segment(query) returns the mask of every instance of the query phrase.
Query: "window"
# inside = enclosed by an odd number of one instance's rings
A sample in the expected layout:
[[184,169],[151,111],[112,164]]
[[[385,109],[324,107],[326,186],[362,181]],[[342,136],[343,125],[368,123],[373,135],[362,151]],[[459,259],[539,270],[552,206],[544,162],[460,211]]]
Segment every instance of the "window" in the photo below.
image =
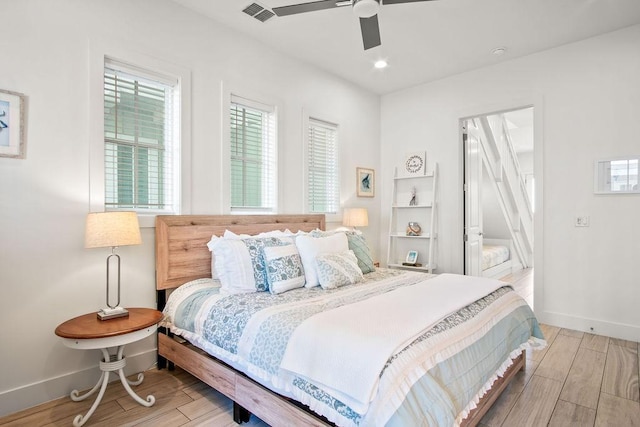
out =
[[112,210],[123,209],[154,213],[174,213],[179,211],[179,190],[180,186],[179,147],[180,136],[179,119],[180,93],[178,79],[159,75],[110,60],[105,58],[104,75],[104,144],[105,194],[105,207]]
[[307,149],[307,205],[309,213],[338,213],[340,201],[339,186],[339,177],[337,137],[338,125],[311,118],[309,118]]
[[277,212],[277,199],[276,108],[232,95],[230,109],[230,137],[231,175],[230,179],[231,189],[231,212],[273,213]]

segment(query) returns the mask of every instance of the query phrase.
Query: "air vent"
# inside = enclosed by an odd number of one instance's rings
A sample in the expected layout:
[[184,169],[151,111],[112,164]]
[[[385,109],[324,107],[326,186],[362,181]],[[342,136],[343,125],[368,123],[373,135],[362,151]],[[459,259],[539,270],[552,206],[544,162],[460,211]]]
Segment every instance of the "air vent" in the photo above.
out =
[[275,14],[269,10],[266,9],[261,12],[255,15],[254,17],[259,20],[259,21],[264,22],[274,16]]
[[262,22],[264,22],[269,19],[275,15],[272,11],[269,10],[257,3],[252,3],[243,10],[243,12],[249,15]]

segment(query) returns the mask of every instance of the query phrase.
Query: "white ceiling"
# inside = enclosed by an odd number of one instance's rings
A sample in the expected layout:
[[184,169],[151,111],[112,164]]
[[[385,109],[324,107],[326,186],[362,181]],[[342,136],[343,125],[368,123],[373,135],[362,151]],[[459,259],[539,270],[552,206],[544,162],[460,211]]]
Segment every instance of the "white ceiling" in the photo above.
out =
[[[177,3],[248,35],[278,50],[342,77],[378,94],[386,93],[515,58],[640,23],[640,0],[444,0],[382,5],[378,16],[382,42],[381,46],[367,51],[363,49],[359,23],[350,6],[283,17],[274,17],[263,23],[241,12],[253,0],[172,0]],[[258,0],[258,3],[268,8],[307,2],[310,0]],[[390,66],[383,70],[374,69],[373,62],[380,58],[386,58]],[[506,53],[500,57],[491,53],[497,47],[506,47]]]

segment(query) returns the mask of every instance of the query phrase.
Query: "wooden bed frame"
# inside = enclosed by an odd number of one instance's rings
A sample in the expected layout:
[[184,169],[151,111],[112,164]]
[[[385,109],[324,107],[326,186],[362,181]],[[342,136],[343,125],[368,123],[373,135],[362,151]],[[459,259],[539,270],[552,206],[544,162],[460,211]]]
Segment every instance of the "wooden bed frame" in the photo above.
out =
[[[211,255],[206,245],[213,235],[222,235],[226,229],[239,234],[256,234],[267,231],[288,229],[293,232],[325,229],[325,215],[249,215],[245,216],[231,215],[216,216],[200,215],[183,215],[179,216],[158,216],[156,220],[156,285],[159,311],[164,308],[168,291],[192,280],[211,277]],[[234,402],[234,420],[239,423],[248,420],[251,412],[271,426],[287,425],[324,426],[333,425],[324,418],[310,411],[307,407],[267,389],[247,376],[178,337],[173,337],[165,328],[160,328],[158,336],[158,369],[177,365],[228,397]],[[461,425],[467,427],[475,426],[515,375],[525,367],[524,351],[514,362],[504,375],[496,380],[489,391]]]

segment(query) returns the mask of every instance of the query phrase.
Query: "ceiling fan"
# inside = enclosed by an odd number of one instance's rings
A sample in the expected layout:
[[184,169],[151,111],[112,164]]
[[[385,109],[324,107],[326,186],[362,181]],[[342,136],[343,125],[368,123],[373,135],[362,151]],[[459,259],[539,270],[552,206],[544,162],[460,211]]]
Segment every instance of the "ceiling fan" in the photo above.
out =
[[365,50],[381,45],[381,41],[377,14],[379,9],[380,5],[384,5],[416,2],[423,1],[434,1],[432,0],[322,0],[312,2],[272,8],[273,11],[278,17],[347,6],[352,6],[353,11],[360,21],[361,31]]

